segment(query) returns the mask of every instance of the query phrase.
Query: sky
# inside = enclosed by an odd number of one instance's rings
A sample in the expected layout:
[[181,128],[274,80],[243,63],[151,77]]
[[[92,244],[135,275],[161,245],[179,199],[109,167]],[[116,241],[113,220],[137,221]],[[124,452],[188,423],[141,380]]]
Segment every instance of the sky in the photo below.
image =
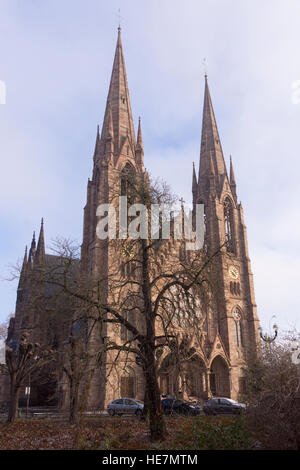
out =
[[87,180],[91,175],[97,124],[102,124],[116,42],[120,8],[122,37],[133,116],[136,128],[141,115],[146,167],[154,177],[158,176],[167,181],[177,195],[191,202],[192,161],[198,169],[204,86],[204,60],[226,163],[232,155],[237,185],[238,199],[242,201],[245,216],[259,318],[265,331],[269,331],[275,317],[281,330],[297,327],[299,331],[300,197],[299,177],[300,169],[300,53],[300,2],[296,0],[111,0],[0,0],[0,103],[3,103],[4,84],[6,89],[5,104],[0,104],[0,321],[5,319],[15,309],[16,281],[7,281],[11,266],[23,257],[25,245],[30,244],[33,230],[39,231],[41,217],[44,217],[46,244],[58,236],[81,241]]

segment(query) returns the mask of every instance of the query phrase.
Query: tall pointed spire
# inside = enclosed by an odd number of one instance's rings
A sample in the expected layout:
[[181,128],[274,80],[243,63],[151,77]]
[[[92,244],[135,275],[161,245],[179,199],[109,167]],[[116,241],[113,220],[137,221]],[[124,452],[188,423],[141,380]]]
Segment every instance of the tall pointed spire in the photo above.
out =
[[197,190],[197,178],[196,176],[195,165],[193,161],[193,166],[192,183],[192,189],[193,195]]
[[30,249],[29,251],[28,260],[28,264],[26,264],[30,267],[33,267],[34,259],[36,251],[35,231],[34,230]]
[[94,160],[101,155],[100,147],[101,149],[100,143],[100,139],[99,124],[97,127],[97,131],[95,144],[94,155]]
[[235,176],[234,173],[232,161],[232,157],[230,155],[230,185],[235,201],[237,201],[236,186]]
[[114,150],[117,155],[120,152],[128,135],[132,148],[135,148],[135,136],[132,115],[125,64],[122,47],[121,36],[121,29],[119,26],[118,31],[118,36],[114,60],[109,90],[101,135],[101,139],[105,140],[109,122],[112,115],[112,122],[114,141]]
[[212,167],[216,177],[217,183],[220,183],[222,175],[226,174],[226,168],[217,126],[214,112],[207,79],[207,75],[205,75],[205,87],[202,126],[202,132],[200,156],[199,177],[199,191],[201,192],[205,191],[207,177],[212,173]]
[[144,155],[143,143],[141,125],[141,118],[139,117],[138,131],[137,136],[136,155],[137,162],[143,167]]
[[20,271],[19,286],[20,286],[23,281],[25,277],[27,265],[27,245],[25,248],[25,252],[22,265],[21,272]]
[[236,185],[235,177],[233,167],[231,154],[230,156],[230,184],[232,184]]
[[45,249],[44,232],[44,228],[43,217],[41,220],[41,225],[38,243],[35,258],[35,260],[37,264],[41,265],[44,263],[45,259]]
[[139,148],[143,148],[142,132],[141,129],[141,117],[139,117],[138,131],[137,138],[137,147]]

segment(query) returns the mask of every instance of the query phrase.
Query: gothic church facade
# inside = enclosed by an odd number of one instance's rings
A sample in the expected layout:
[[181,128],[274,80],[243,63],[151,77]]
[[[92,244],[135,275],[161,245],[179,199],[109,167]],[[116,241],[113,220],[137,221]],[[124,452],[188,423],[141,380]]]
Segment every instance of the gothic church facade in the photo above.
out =
[[[183,397],[189,399],[204,399],[211,396],[229,396],[236,399],[243,388],[242,369],[245,362],[257,349],[259,344],[259,322],[257,316],[253,282],[242,205],[238,202],[236,182],[231,158],[229,175],[226,167],[206,75],[205,78],[203,114],[199,172],[197,176],[194,164],[192,174],[192,191],[193,205],[204,204],[206,224],[205,240],[212,251],[224,245],[218,261],[216,276],[220,289],[215,311],[211,313],[210,326],[204,342],[195,346],[197,359],[187,371],[186,379],[190,386]],[[110,201],[117,177],[124,168],[131,167],[138,173],[144,173],[144,152],[140,119],[136,138],[134,127],[120,31],[119,27],[117,42],[104,118],[101,133],[98,127],[93,160],[93,175],[87,186],[87,200],[84,210],[83,238],[81,252],[81,266],[84,272],[97,276],[102,276],[109,271],[114,256],[109,244],[98,238],[96,234],[97,219],[96,212],[98,205]],[[125,372],[121,364],[118,372],[105,382],[105,370],[95,374],[90,388],[89,409],[102,409],[110,400],[123,395],[139,399],[144,399],[144,386],[141,368],[136,365]],[[54,261],[45,253],[44,230],[42,225],[37,250],[33,239],[28,259],[25,254],[18,292],[15,318],[12,322],[9,334],[16,339],[28,326],[24,320],[27,314],[22,294],[27,270],[34,265],[39,265]],[[169,370],[165,360],[166,368],[161,367],[160,380],[161,393],[178,395],[182,388],[178,378]],[[56,325],[57,332],[50,331],[60,345],[68,331],[67,325],[63,328]],[[66,402],[66,383],[62,379],[58,385],[64,397],[58,399],[62,407]],[[5,394],[2,385],[2,401]],[[41,337],[48,333],[44,330]]]

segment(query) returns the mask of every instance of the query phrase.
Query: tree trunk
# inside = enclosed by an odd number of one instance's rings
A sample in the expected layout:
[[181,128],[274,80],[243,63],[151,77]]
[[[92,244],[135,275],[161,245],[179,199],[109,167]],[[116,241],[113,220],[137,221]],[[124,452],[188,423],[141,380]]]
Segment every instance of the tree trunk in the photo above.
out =
[[13,423],[18,416],[19,395],[20,391],[20,386],[17,385],[16,380],[16,375],[15,373],[10,376],[10,399],[7,422],[12,423]]
[[161,405],[160,392],[158,384],[156,363],[155,354],[155,315],[153,314],[152,307],[151,292],[149,272],[149,253],[146,241],[142,239],[141,241],[142,251],[142,276],[143,274],[142,290],[145,314],[146,332],[146,337],[145,341],[141,346],[145,360],[144,361],[144,370],[146,385],[147,396],[146,411],[149,410],[149,419],[150,435],[151,441],[161,440],[165,439],[166,433],[166,427]]
[[146,389],[145,398],[147,399],[146,406],[146,413],[149,412],[149,417],[150,437],[151,441],[164,440],[166,436],[166,428],[164,416],[162,411],[160,395],[160,390],[158,385],[157,372],[156,368],[154,351],[151,347],[147,347],[145,352],[146,360],[145,374],[146,384]]
[[[149,416],[149,404],[148,393],[147,386],[145,387],[144,400],[143,417],[144,420],[147,420]],[[144,377],[146,377],[145,370],[144,368],[143,373],[144,371]]]
[[70,379],[70,405],[69,418],[69,422],[72,424],[76,424],[78,421],[78,407],[79,409],[78,391],[79,387],[74,379]]

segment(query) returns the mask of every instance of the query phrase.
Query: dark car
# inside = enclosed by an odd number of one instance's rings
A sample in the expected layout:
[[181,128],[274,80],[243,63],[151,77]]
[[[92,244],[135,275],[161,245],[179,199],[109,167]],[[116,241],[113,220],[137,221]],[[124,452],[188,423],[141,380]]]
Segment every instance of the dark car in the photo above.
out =
[[177,413],[175,414],[193,415],[197,415],[201,413],[201,408],[178,399],[172,398],[166,398],[161,401],[163,412],[166,414],[170,414]]
[[246,405],[241,403],[236,402],[236,401],[229,398],[223,397],[213,398],[204,403],[203,410],[206,415],[229,414],[241,414],[246,409]]

